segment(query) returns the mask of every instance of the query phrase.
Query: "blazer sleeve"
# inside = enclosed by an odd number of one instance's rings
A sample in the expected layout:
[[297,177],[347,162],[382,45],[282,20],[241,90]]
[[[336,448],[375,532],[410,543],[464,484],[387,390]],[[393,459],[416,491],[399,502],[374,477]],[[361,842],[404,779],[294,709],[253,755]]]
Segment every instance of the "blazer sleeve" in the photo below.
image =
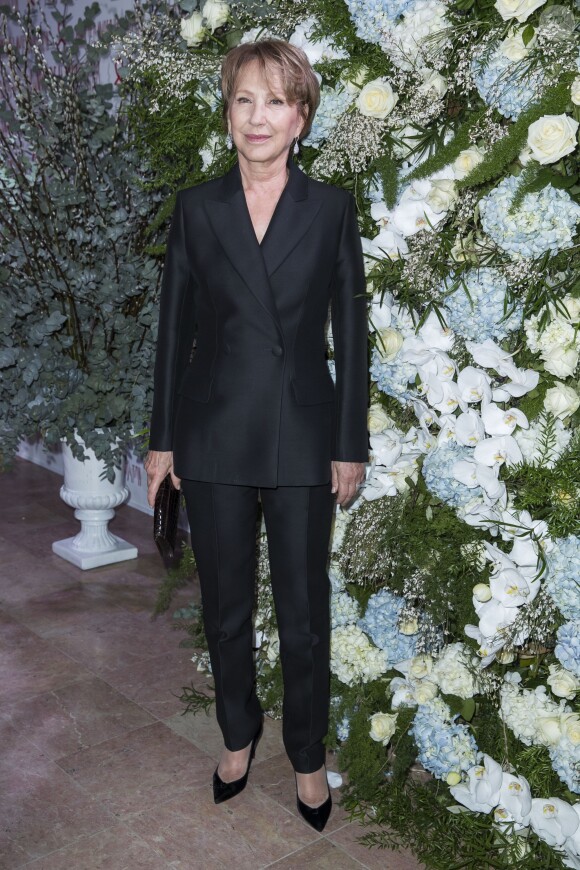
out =
[[189,265],[186,248],[182,196],[178,191],[168,235],[162,279],[159,310],[158,331],[154,372],[153,401],[148,449],[158,451],[172,451],[173,425],[176,401],[176,392],[180,377],[188,363],[192,348],[195,328],[194,284]]
[[361,240],[356,217],[355,198],[347,191],[347,203],[343,217],[337,260],[332,276],[331,321],[336,372],[336,438],[331,459],[339,461],[368,462],[368,322],[365,274]]

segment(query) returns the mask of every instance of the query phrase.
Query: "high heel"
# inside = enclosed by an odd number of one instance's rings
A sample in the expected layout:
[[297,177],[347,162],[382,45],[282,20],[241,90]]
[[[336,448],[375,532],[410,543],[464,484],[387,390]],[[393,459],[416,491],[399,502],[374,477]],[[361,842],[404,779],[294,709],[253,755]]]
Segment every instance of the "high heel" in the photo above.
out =
[[217,804],[229,799],[240,793],[246,786],[251,763],[254,756],[257,743],[261,736],[263,731],[263,719],[259,728],[253,739],[250,754],[246,771],[242,777],[230,782],[224,782],[219,776],[218,772],[219,764],[216,768],[213,775],[213,786],[214,802]]
[[298,788],[296,775],[295,774],[296,786],[297,807],[303,819],[319,832],[323,830],[328,820],[332,806],[332,801],[329,787],[328,790],[328,796],[325,802],[317,807],[312,807],[302,801],[298,795]]

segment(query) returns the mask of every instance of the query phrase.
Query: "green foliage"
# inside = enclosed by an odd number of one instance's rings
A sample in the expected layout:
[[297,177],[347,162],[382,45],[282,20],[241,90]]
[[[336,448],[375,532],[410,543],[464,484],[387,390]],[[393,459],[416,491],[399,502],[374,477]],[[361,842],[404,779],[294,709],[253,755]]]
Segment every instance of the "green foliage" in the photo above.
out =
[[205,693],[198,689],[192,684],[191,685],[182,687],[182,692],[178,699],[184,704],[184,708],[181,712],[181,716],[188,713],[197,714],[202,710],[208,715],[211,708],[215,702],[214,696]]
[[[373,740],[369,737],[370,726],[369,719],[374,713],[384,712],[387,702],[384,682],[376,681],[369,684],[363,684],[359,689],[354,702],[350,720],[349,738],[341,748],[338,760],[340,769],[347,772],[352,790],[356,788],[357,798],[373,803],[384,786],[388,769],[387,750],[381,743]],[[346,795],[350,791],[347,786]]]
[[516,159],[526,144],[529,126],[545,114],[555,114],[564,112],[570,98],[570,86],[573,76],[566,74],[554,85],[546,89],[538,102],[520,114],[518,118],[508,129],[507,135],[495,142],[488,151],[482,162],[473,168],[467,176],[457,182],[458,189],[480,185],[495,179],[507,170],[508,166]]
[[[580,490],[580,438],[576,435],[568,451],[550,468],[541,461],[538,465],[520,464],[507,468],[504,477],[509,488],[514,497],[514,505],[517,509],[528,510],[534,518],[546,520],[552,537],[565,537],[572,534],[580,534],[580,516],[578,512],[578,494]],[[555,438],[549,428],[555,423],[550,415],[546,415],[543,433],[544,456],[549,458]]]
[[365,502],[357,510],[347,528],[337,559],[341,571],[349,583],[367,586],[367,594],[385,585],[399,594],[405,594],[421,610],[427,612],[435,623],[455,635],[462,633],[463,626],[473,619],[471,592],[473,585],[481,580],[474,558],[469,557],[469,548],[483,538],[483,533],[462,523],[451,508],[438,502],[417,484],[407,495]]
[[[4,216],[0,233],[0,279],[4,285],[0,305],[0,450],[8,455],[16,449],[21,437],[41,433],[48,448],[65,436],[75,456],[83,458],[83,447],[73,438],[74,429],[105,463],[110,480],[127,447],[135,445],[135,433],[145,432],[152,400],[151,374],[156,338],[156,295],[159,283],[159,263],[144,252],[147,225],[156,206],[156,197],[143,192],[141,181],[148,169],[129,142],[122,103],[116,106],[113,85],[93,85],[95,67],[105,49],[92,46],[96,4],[88,8],[74,28],[70,24],[71,14],[58,11],[56,0],[48,0],[38,13],[30,2],[22,18],[23,43],[5,37],[7,49],[0,66],[0,111],[6,133],[0,137],[0,207]],[[0,22],[4,32],[9,24],[18,30],[16,10],[4,7]],[[48,13],[60,24],[57,36],[46,19]]]
[[513,836],[508,826],[505,834],[494,827],[492,816],[462,810],[453,813],[447,808],[454,805],[447,786],[434,780],[424,783],[411,776],[402,785],[392,782],[373,795],[372,812],[355,788],[351,788],[345,801],[346,809],[353,809],[366,804],[368,813],[363,823],[371,830],[356,840],[367,847],[384,848],[410,847],[419,860],[432,870],[502,870],[507,867],[523,870],[555,870],[564,866],[554,851],[533,835],[527,834],[524,849],[519,838]]
[[398,172],[396,163],[390,154],[386,153],[375,160],[369,167],[369,173],[377,172],[381,180],[385,201],[389,208],[393,208],[396,202],[398,187]]
[[460,152],[470,147],[471,143],[470,136],[471,131],[484,117],[486,109],[482,109],[473,114],[461,124],[451,141],[437,149],[437,151],[413,170],[408,177],[418,179],[425,178],[443,168],[454,161],[458,156]]

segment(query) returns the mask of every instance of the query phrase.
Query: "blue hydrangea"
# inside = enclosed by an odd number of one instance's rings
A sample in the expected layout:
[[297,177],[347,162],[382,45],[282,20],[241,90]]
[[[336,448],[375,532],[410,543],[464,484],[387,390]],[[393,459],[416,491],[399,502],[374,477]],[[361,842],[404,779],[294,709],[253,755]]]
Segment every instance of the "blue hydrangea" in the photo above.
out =
[[307,137],[302,140],[305,145],[318,148],[323,141],[329,137],[339,118],[353,100],[353,96],[345,88],[339,89],[324,87],[321,91],[320,103],[315,116],[312,127]]
[[508,176],[480,201],[479,207],[483,229],[499,247],[513,257],[524,257],[537,258],[548,252],[554,253],[572,246],[577,224],[580,219],[580,207],[566,191],[547,185],[539,191],[526,194],[520,206],[512,215],[508,211],[519,182],[515,176]]
[[575,745],[567,738],[562,738],[559,743],[554,746],[549,747],[549,753],[553,768],[561,779],[568,787],[574,793],[580,794],[580,745]]
[[384,34],[397,19],[413,4],[414,0],[345,0],[358,37],[363,40],[375,44],[381,44]]
[[563,615],[568,619],[576,619],[580,613],[580,537],[572,535],[567,538],[554,540],[554,549],[547,555],[547,572],[545,580],[546,590]]
[[380,389],[386,394],[395,398],[403,405],[412,395],[409,385],[416,380],[417,370],[414,364],[396,358],[391,362],[382,362],[379,353],[375,347],[371,355],[370,375]]
[[540,65],[531,70],[529,63],[511,60],[499,48],[483,62],[479,57],[472,60],[471,69],[475,85],[480,95],[487,105],[492,106],[507,118],[515,119],[541,94],[545,81],[545,75]]
[[562,666],[580,678],[580,624],[576,622],[568,622],[559,628],[557,632],[557,644],[555,648],[555,654]]
[[473,452],[470,448],[460,446],[454,443],[440,445],[425,456],[423,461],[422,472],[428,490],[445,503],[456,508],[465,505],[474,498],[482,496],[482,491],[480,486],[469,488],[453,477],[452,470],[454,463],[463,459],[473,459]]
[[478,759],[477,745],[468,727],[456,722],[459,714],[452,716],[449,708],[439,697],[427,703],[419,705],[410,732],[413,736],[419,752],[418,761],[437,778],[444,780],[453,772],[466,771],[477,763]]
[[[470,270],[461,276],[462,283],[453,293],[445,298],[445,317],[452,330],[468,340],[483,341],[487,339],[502,340],[511,332],[521,327],[523,316],[523,304],[518,301],[508,307],[509,314],[506,318],[504,308],[508,282],[498,269],[486,267]],[[450,277],[440,286],[440,292],[447,293],[456,282]]]
[[385,652],[386,670],[406,659],[413,657],[416,653],[417,635],[403,635],[398,628],[399,615],[405,603],[404,599],[386,589],[382,589],[370,597],[364,617],[358,619],[357,626],[368,634],[376,646]]

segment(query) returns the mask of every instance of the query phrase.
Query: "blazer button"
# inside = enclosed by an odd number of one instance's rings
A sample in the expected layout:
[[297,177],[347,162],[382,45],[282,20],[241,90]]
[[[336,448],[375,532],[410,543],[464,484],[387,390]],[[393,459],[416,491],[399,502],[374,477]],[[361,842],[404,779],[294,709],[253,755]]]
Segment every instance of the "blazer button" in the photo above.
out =
[[280,345],[276,345],[271,348],[271,350],[272,354],[279,357],[283,355],[283,349]]

